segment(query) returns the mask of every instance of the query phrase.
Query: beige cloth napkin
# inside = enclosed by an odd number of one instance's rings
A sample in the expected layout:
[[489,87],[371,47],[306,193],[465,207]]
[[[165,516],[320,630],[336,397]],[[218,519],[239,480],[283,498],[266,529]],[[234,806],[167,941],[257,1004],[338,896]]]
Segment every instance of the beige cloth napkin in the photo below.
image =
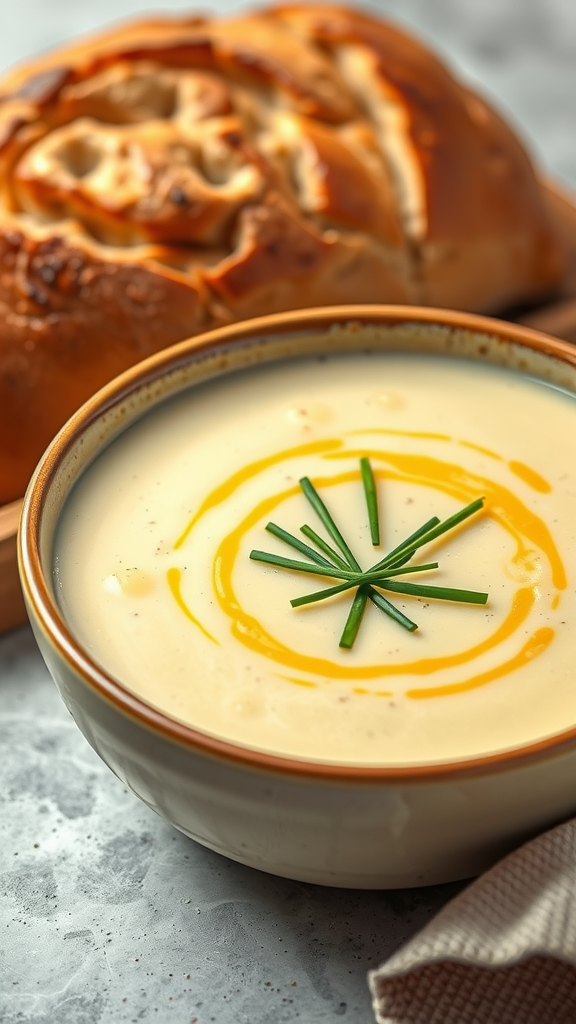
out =
[[369,974],[369,981],[378,1024],[576,1024],[576,819],[547,832],[514,852],[459,894],[410,942],[383,965]]

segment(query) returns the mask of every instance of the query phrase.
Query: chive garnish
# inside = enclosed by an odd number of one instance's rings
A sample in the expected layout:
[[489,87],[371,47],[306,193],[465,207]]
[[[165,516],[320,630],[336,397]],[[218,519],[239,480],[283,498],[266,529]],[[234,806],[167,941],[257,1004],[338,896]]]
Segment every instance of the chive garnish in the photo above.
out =
[[[389,578],[400,574],[421,572],[437,568],[439,563],[431,563],[426,565],[398,568],[384,572],[362,574],[366,583],[384,588]],[[357,576],[347,580],[343,584],[289,601],[293,608],[316,602],[337,594],[358,585]]]
[[389,578],[394,576],[431,570],[439,567],[437,562],[413,566],[400,566],[392,565],[384,569],[374,570],[369,570],[362,574],[366,580],[374,585],[379,585],[379,581],[382,580],[382,585]]
[[352,603],[346,623],[341,637],[339,643],[340,648],[351,649],[358,633],[368,598],[369,590],[365,585],[361,585],[358,589]]
[[383,567],[390,563],[393,555],[399,557],[410,556],[422,545],[428,543],[454,528],[467,518],[483,507],[484,498],[479,498],[455,514],[426,532],[422,533],[417,540],[413,538],[412,543],[407,541],[375,566],[372,569]]
[[300,528],[302,533],[316,544],[316,546],[326,554],[332,563],[342,568],[347,569],[348,565],[334,549],[308,525],[305,525]]
[[487,593],[458,589],[447,588],[408,583],[400,583],[387,579],[378,584],[382,589],[411,596],[423,597],[456,602],[483,605],[487,603],[488,597]]
[[266,526],[266,530],[312,560],[320,565],[327,566],[334,568],[334,564],[328,561],[299,539],[270,521]]
[[350,570],[345,571],[338,568],[320,566],[316,563],[306,563],[287,558],[255,549],[250,554],[251,559],[269,564],[279,568],[285,568],[300,572],[309,573],[316,575],[333,577],[341,579],[344,578],[353,580],[357,578],[360,574]]
[[432,528],[440,523],[439,517],[433,517],[390,552],[376,567],[384,563],[389,564],[399,565],[403,564],[410,559],[411,555],[402,554],[408,546],[417,540],[432,529]]
[[418,629],[418,625],[407,617],[382,595],[372,588],[370,588],[369,597],[372,602],[382,611],[399,624],[409,631],[413,632]]
[[360,460],[361,473],[364,489],[367,507],[371,538],[373,546],[379,546],[380,542],[380,530],[378,510],[378,502],[375,481],[369,459],[365,457]]
[[[314,509],[340,554],[310,526],[304,525],[300,530],[322,554],[274,523],[267,523],[266,530],[308,558],[305,562],[254,549],[249,558],[278,568],[340,580],[339,584],[290,600],[293,608],[314,604],[354,588],[355,592],[339,645],[349,650],[355,642],[368,600],[399,625],[411,632],[418,628],[417,624],[401,612],[380,591],[430,599],[482,605],[486,605],[488,594],[471,590],[434,586],[393,579],[396,577],[438,569],[438,562],[415,565],[407,564],[419,548],[446,534],[484,507],[484,498],[477,499],[443,521],[434,516],[368,570],[362,570],[325,504],[309,479],[305,476],[299,481],[303,493]],[[360,459],[360,470],[366,501],[372,543],[376,546],[380,541],[377,493],[373,471],[368,458]]]
[[342,584],[293,599],[290,602],[291,606],[295,608],[309,604],[316,603],[320,601],[336,595],[352,588],[357,585],[356,580],[347,580]]
[[304,494],[317,513],[323,524],[350,566],[358,572],[362,572],[359,565],[324,503],[318,494],[311,482],[307,477],[303,477],[299,482]]

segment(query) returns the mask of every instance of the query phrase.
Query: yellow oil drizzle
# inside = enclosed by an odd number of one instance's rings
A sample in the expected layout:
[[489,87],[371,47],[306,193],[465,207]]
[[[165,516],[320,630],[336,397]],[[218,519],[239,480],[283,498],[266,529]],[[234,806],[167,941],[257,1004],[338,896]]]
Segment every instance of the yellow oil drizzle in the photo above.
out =
[[521,462],[512,460],[508,462],[508,466],[511,471],[536,491],[542,493],[549,493],[552,489],[550,484],[539,474],[532,468]]
[[389,691],[375,691],[368,688],[360,687],[354,687],[353,690],[354,693],[360,695],[368,695],[380,697],[390,697],[394,696],[393,692]]
[[459,440],[457,443],[460,445],[479,452],[492,458],[499,461],[504,461],[502,457],[498,454],[489,449],[471,442],[463,440]]
[[[410,482],[433,486],[456,498],[469,501],[481,495],[485,496],[488,513],[516,538],[519,555],[524,549],[522,536],[527,537],[533,545],[545,553],[551,567],[553,583],[557,589],[562,590],[566,588],[566,576],[563,564],[546,524],[508,489],[486,478],[472,473],[458,465],[444,462],[432,457],[386,451],[361,449],[344,452],[334,452],[324,455],[326,459],[359,458],[366,456],[373,460],[383,462],[396,467],[404,473],[403,478]],[[317,481],[324,484],[328,481]]]
[[346,432],[345,436],[352,436],[366,434],[376,434],[398,436],[446,441],[453,440],[450,436],[442,433],[419,431],[408,431],[399,429],[385,428],[369,428],[365,429],[358,429]]
[[286,679],[288,681],[296,684],[303,687],[314,688],[318,688],[318,683],[309,680],[305,680],[295,677],[288,676],[284,675],[280,675],[280,678]]
[[543,627],[535,632],[516,655],[492,669],[458,683],[434,687],[408,690],[405,695],[410,698],[419,699],[450,695],[467,691],[480,687],[491,681],[522,667],[528,662],[543,653],[552,641],[555,635],[554,630],[549,627]]
[[171,592],[178,606],[188,618],[191,621],[197,626],[206,637],[215,643],[219,643],[206,629],[202,624],[191,612],[184,601],[181,592],[181,570],[175,567],[167,570],[167,581]]
[[[299,653],[283,644],[269,633],[260,622],[243,608],[236,597],[232,580],[234,565],[245,533],[273,511],[276,506],[300,491],[294,486],[259,503],[219,545],[214,564],[214,585],[220,605],[232,621],[232,629],[235,636],[254,651],[283,664],[301,671],[342,679],[364,679],[403,674],[427,674],[464,663],[490,649],[514,633],[527,617],[535,599],[534,589],[529,587],[519,589],[514,595],[511,609],[506,618],[490,637],[471,648],[454,655],[422,659],[400,664],[380,664],[365,666],[352,666]],[[315,478],[315,483],[322,487],[358,480],[359,475],[357,469],[326,478]],[[386,473],[387,479],[405,479],[397,473]],[[384,476],[381,470],[375,469],[375,476]]]
[[216,488],[211,492],[191,519],[174,545],[175,550],[179,549],[183,544],[200,518],[206,513],[229,498],[232,493],[244,483],[264,470],[289,458],[306,454],[312,454],[323,453],[342,446],[343,442],[337,438],[331,440],[317,441],[287,449],[270,456],[254,461],[235,473],[220,486]]
[[[487,500],[486,513],[514,537],[518,549],[512,561],[523,564],[535,553],[526,544],[526,540],[545,555],[550,565],[554,584],[559,591],[567,585],[564,566],[545,523],[531,511],[507,488],[487,478],[473,474],[461,466],[427,456],[378,450],[344,450],[341,439],[329,439],[293,447],[256,461],[241,469],[209,494],[176,542],[175,548],[180,548],[203,515],[229,498],[244,483],[264,470],[289,458],[316,453],[327,459],[354,459],[367,456],[375,463],[385,463],[386,470],[373,466],[375,476],[434,487],[465,502],[484,494]],[[349,665],[299,653],[269,634],[258,620],[240,605],[233,586],[232,576],[241,543],[247,531],[288,498],[301,492],[296,484],[262,501],[220,542],[214,561],[213,581],[218,602],[231,621],[233,635],[242,643],[261,655],[301,672],[331,679],[367,679],[400,674],[427,674],[467,662],[498,645],[514,633],[526,619],[538,595],[537,586],[524,586],[516,591],[505,619],[490,637],[466,650],[447,656],[420,659],[403,664]],[[540,629],[514,658],[489,671],[452,685],[409,690],[407,696],[418,698],[443,695],[475,688],[511,671],[545,649],[555,635],[551,629]],[[170,569],[169,584],[179,607],[210,639],[215,640],[186,607],[180,592],[180,570]],[[313,477],[316,487],[329,487],[359,479],[359,471],[355,469],[325,478]],[[370,432],[447,440],[447,435],[381,429]],[[390,697],[392,692],[368,690],[358,687],[354,691]],[[317,684],[284,675],[290,681],[304,686]],[[485,450],[496,459],[501,457]]]

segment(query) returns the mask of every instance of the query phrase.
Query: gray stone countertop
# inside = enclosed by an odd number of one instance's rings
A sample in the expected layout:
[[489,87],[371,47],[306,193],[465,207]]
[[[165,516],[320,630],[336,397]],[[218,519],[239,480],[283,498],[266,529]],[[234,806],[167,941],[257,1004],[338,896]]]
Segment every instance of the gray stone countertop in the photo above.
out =
[[[132,796],[88,747],[58,697],[27,628],[0,638],[0,706],[3,749],[0,761],[0,871],[1,875],[0,1020],[5,1024],[126,1024],[143,1020],[163,1024],[261,1024],[300,1021],[311,1024],[345,1019],[355,1024],[372,1021],[365,975],[428,920],[461,886],[373,893],[328,889],[279,879],[235,864],[183,837]],[[576,6],[572,0],[407,0],[390,0],[370,5],[415,29],[501,107],[519,128],[545,170],[576,191]],[[60,41],[139,10],[138,0],[3,0],[0,69]],[[237,5],[224,1],[211,6],[229,10]]]

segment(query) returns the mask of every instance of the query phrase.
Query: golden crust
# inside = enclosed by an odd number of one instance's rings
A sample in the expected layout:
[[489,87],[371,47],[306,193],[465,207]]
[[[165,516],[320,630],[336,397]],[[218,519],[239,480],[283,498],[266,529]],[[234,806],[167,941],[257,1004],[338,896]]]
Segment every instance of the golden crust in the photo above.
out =
[[427,49],[394,27],[347,8],[283,5],[234,19],[157,18],[125,25],[48,55],[8,75],[0,85],[0,434],[0,505],[20,495],[40,453],[66,417],[104,381],[153,351],[222,322],[290,308],[346,302],[410,302],[492,312],[550,291],[560,275],[560,259],[531,163],[510,129],[482,101],[460,85]]

